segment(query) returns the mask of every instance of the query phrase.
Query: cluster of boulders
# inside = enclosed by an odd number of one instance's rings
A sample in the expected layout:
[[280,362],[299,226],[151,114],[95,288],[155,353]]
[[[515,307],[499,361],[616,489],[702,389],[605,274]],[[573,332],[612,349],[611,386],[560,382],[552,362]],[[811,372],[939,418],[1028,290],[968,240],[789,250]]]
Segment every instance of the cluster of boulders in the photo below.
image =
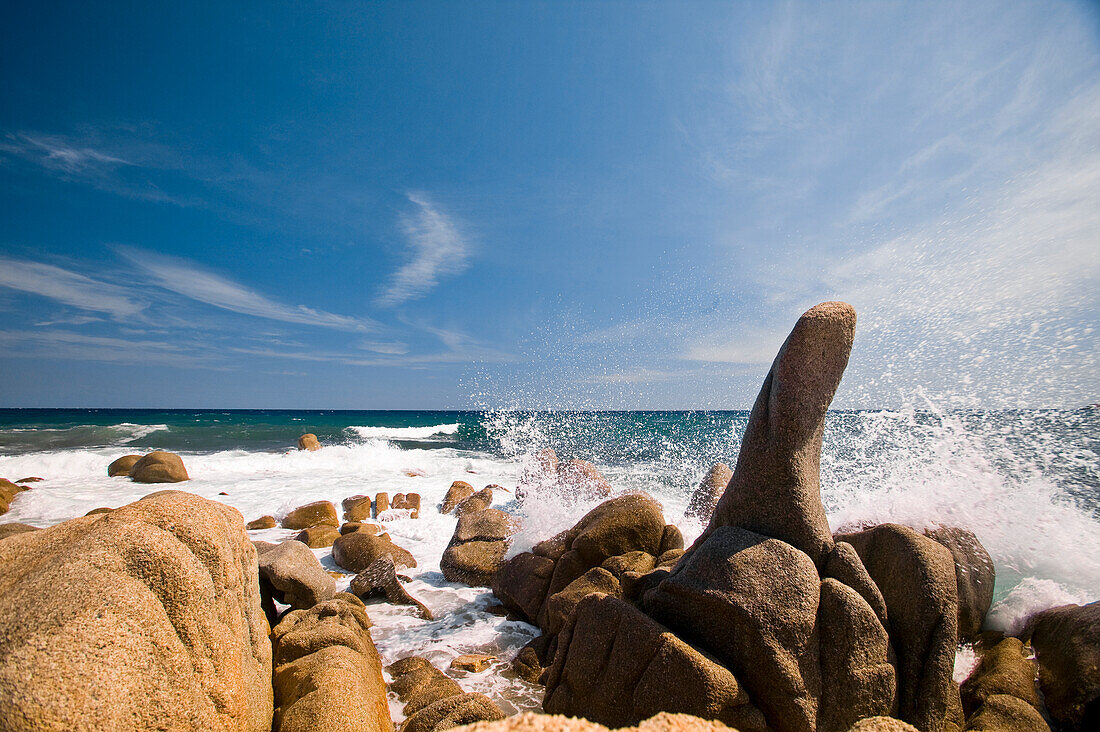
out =
[[410,656],[391,664],[387,669],[393,678],[391,689],[404,705],[402,713],[407,717],[399,732],[436,732],[475,722],[501,720],[506,716],[485,694],[464,692],[457,682],[433,666],[425,657]]
[[578,458],[561,461],[552,448],[544,448],[535,454],[523,471],[516,492],[517,498],[522,499],[528,493],[548,493],[562,499],[571,500],[582,500],[609,497],[614,490],[608,481],[592,463]]
[[440,561],[440,567],[444,576],[448,581],[467,585],[488,587],[503,562],[513,536],[519,528],[519,519],[498,509],[490,508],[493,498],[493,486],[488,486],[475,493],[470,485],[457,480],[451,487],[440,508],[443,513],[453,513],[459,517],[453,535]]
[[153,451],[144,455],[125,455],[112,462],[108,467],[108,475],[112,477],[127,476],[133,481],[141,483],[175,483],[189,480],[189,475],[179,455],[164,451]]

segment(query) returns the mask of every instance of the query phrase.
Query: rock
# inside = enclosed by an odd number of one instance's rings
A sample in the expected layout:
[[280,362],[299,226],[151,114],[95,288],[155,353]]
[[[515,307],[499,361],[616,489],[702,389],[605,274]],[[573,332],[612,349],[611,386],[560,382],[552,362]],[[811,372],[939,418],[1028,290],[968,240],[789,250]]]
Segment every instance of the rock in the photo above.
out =
[[189,476],[180,457],[176,454],[162,451],[153,451],[140,458],[130,469],[129,474],[131,480],[141,483],[175,483],[189,480]]
[[368,496],[359,495],[346,498],[342,501],[343,517],[346,522],[361,522],[373,518],[373,507],[371,498]]
[[1094,602],[1083,606],[1071,605],[1049,609],[1038,614],[1027,623],[1031,642],[1039,667],[1039,679],[1047,709],[1055,722],[1070,730],[1096,729],[1100,724],[1100,602]]
[[971,531],[954,527],[942,527],[933,530],[925,531],[925,535],[946,547],[953,556],[955,563],[958,604],[958,643],[972,640],[980,633],[993,599],[995,579],[995,570],[991,557]]
[[497,509],[485,509],[477,512],[462,514],[457,523],[453,539],[459,542],[477,541],[502,541],[510,538],[519,528],[519,519]]
[[477,540],[459,543],[453,541],[445,551],[440,562],[440,568],[447,581],[472,586],[490,587],[497,572],[501,567],[509,545],[504,541],[481,541]]
[[[525,712],[500,721],[475,723],[454,728],[454,732],[609,732],[607,727],[584,719],[570,717],[529,712]],[[711,720],[704,720],[690,715],[680,714],[671,714],[662,712],[634,727],[620,728],[619,732],[737,732],[724,724]]]
[[107,469],[109,477],[125,476],[129,476],[132,467],[140,460],[142,456],[137,454],[129,454],[121,457],[111,462]]
[[488,697],[479,693],[465,693],[442,699],[420,710],[405,720],[400,728],[400,732],[440,732],[451,729],[457,726],[482,721],[504,720],[505,715]]
[[787,543],[734,527],[721,527],[693,549],[657,587],[644,593],[642,609],[683,637],[709,651],[740,680],[775,730],[844,730],[860,718],[892,711],[896,683],[888,637],[871,606],[854,590],[833,579],[821,580],[810,557]]
[[282,521],[283,528],[295,530],[305,529],[312,526],[325,525],[336,527],[340,525],[334,505],[328,501],[316,501],[294,509],[285,516]]
[[958,688],[952,677],[957,643],[957,590],[954,558],[945,547],[907,527],[894,524],[884,524],[856,533],[837,537],[853,546],[885,602],[889,619],[889,636],[897,657],[898,717],[923,730],[935,731],[962,727],[963,720]]
[[408,717],[440,700],[464,694],[462,688],[453,680],[434,667],[428,660],[421,657],[406,657],[387,667],[393,678],[390,688],[404,704],[403,713]]
[[377,536],[361,531],[341,535],[334,543],[332,557],[338,566],[357,573],[367,569],[374,561],[383,556],[388,556],[394,563],[396,567],[407,568],[417,567],[416,560],[410,552],[393,544],[388,535]]
[[0,539],[28,532],[41,530],[37,527],[23,523],[6,523],[0,525]]
[[405,497],[405,508],[410,510],[410,518],[416,519],[420,517],[421,497],[418,493],[408,493]]
[[311,433],[307,433],[299,436],[297,443],[299,450],[312,451],[320,450],[322,446],[319,442],[315,434]]
[[558,466],[558,478],[562,487],[570,491],[572,496],[586,498],[600,498],[610,496],[613,491],[612,486],[592,463],[574,458]]
[[504,562],[494,575],[492,581],[492,591],[504,606],[518,614],[528,622],[534,624],[546,597],[555,566],[554,561],[546,557],[529,552],[519,554]]
[[337,528],[327,525],[319,525],[303,529],[294,539],[303,543],[308,547],[312,549],[329,547],[333,545],[334,541],[342,535]]
[[108,507],[99,507],[89,511],[84,515],[89,516],[106,513],[109,513],[115,510],[115,509]]
[[455,515],[459,516],[484,510],[491,505],[493,498],[493,492],[490,487],[486,487],[464,499],[455,507],[454,511]]
[[705,524],[709,522],[713,513],[733,474],[731,470],[727,464],[719,462],[712,466],[703,478],[693,494],[685,511],[685,517],[697,519]]
[[519,677],[531,683],[539,683],[541,675],[552,659],[548,658],[549,645],[552,637],[544,634],[536,637],[522,648],[513,660],[512,669]]
[[671,568],[681,559],[686,552],[682,549],[672,549],[662,553],[657,559],[656,564],[656,568]]
[[889,628],[888,615],[885,600],[852,545],[844,541],[836,540],[833,551],[826,557],[824,577],[833,578],[858,592],[873,610],[883,628]]
[[258,564],[260,581],[276,600],[295,609],[309,609],[317,604],[331,599],[335,594],[335,581],[323,568],[318,559],[306,545],[298,541],[288,541],[260,550]]
[[849,732],[921,732],[906,722],[887,716],[876,716],[863,719],[858,722],[850,728]]
[[819,466],[825,415],[846,366],[853,341],[856,318],[855,309],[843,302],[826,302],[802,314],[775,359],[749,417],[736,467],[707,527],[697,544],[703,541],[720,526],[734,526],[783,541],[806,553],[819,568],[834,544],[820,497]]
[[521,486],[538,487],[552,482],[556,483],[558,476],[559,460],[553,448],[544,448],[528,458],[521,474],[519,482]]
[[1050,728],[1040,713],[1033,707],[1024,701],[1013,696],[996,694],[987,697],[979,708],[967,721],[966,730],[977,732],[1050,732]]
[[362,531],[376,535],[381,533],[381,526],[377,524],[364,522],[348,522],[340,526],[339,531],[341,535],[358,531]]
[[637,551],[611,557],[602,563],[601,567],[613,574],[616,578],[621,577],[624,572],[635,572],[639,574],[645,574],[653,570],[656,565],[656,558],[652,555],[642,551]]
[[246,529],[250,531],[255,530],[261,530],[275,528],[277,524],[273,516],[267,515],[249,522],[246,526]]
[[680,550],[684,549],[684,539],[681,531],[675,525],[669,524],[664,527],[660,546],[657,554],[660,555],[670,551]]
[[1016,638],[1008,637],[983,653],[978,667],[962,685],[960,690],[964,711],[969,718],[990,696],[1007,694],[1023,701],[1037,709],[1041,707],[1035,681],[1037,672],[1036,664],[1026,657],[1022,641]]
[[309,610],[296,610],[287,614],[272,633],[275,660],[274,685],[277,706],[272,727],[273,732],[341,732],[354,729],[369,732],[392,732],[393,724],[390,718],[380,659],[369,633],[370,621],[361,602],[353,596],[341,593]]
[[110,513],[74,519],[45,529],[13,536],[0,542],[0,663],[0,706],[5,730],[217,729],[268,732],[272,716],[271,650],[257,582],[256,553],[245,532],[242,518],[235,509],[181,491],[161,491]]
[[446,495],[440,507],[440,512],[444,514],[450,513],[456,506],[466,498],[474,494],[474,487],[465,481],[454,481],[448,490]]
[[599,594],[590,594],[579,603],[559,637],[553,664],[546,674],[547,688],[543,706],[548,713],[579,716],[614,728],[634,724],[659,712],[678,712],[721,721],[744,731],[765,729],[763,716],[731,673],[622,600]]
[[428,608],[409,594],[398,579],[394,562],[389,556],[381,556],[351,580],[349,589],[356,596],[364,599],[382,594],[391,604],[411,605],[417,608],[418,615],[423,619],[432,620],[433,616]]
[[495,659],[493,656],[484,654],[463,654],[453,659],[450,664],[450,668],[463,671],[478,673],[487,669]]
[[623,594],[618,579],[609,571],[599,566],[590,570],[547,599],[546,608],[546,633],[557,634],[566,624],[568,619],[581,600],[588,595],[598,593],[621,598]]
[[41,482],[45,480],[40,477],[30,476],[32,477],[27,477],[16,480],[15,483],[19,484],[34,483]]
[[374,514],[373,518],[377,519],[380,514],[389,509],[390,506],[388,493],[384,492],[380,492],[376,494],[374,506]]

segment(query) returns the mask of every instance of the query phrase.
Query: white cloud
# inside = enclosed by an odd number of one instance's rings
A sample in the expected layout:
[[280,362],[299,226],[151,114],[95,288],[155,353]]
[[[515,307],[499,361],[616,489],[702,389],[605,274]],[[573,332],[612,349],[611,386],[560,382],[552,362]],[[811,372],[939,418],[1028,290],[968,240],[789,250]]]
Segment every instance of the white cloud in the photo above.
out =
[[437,285],[442,277],[458,274],[466,268],[470,252],[470,247],[449,217],[440,211],[424,193],[408,192],[407,198],[418,207],[417,214],[403,217],[403,227],[412,259],[396,271],[376,301],[381,306],[394,306],[410,300],[422,297]]
[[33,135],[22,134],[7,136],[6,140],[0,142],[0,152],[13,154],[36,163],[46,168],[72,174],[89,172],[93,170],[135,165],[129,161],[86,146],[81,146],[55,135]]
[[69,331],[51,330],[17,331],[0,331],[0,345],[6,356],[28,358],[42,358],[129,364],[149,365],[153,364],[180,367],[212,367],[213,362],[208,358],[198,354],[194,344],[172,343],[145,339],[133,340],[110,337],[92,336]]
[[77,273],[47,264],[0,257],[0,286],[52,299],[67,305],[94,312],[105,313],[117,319],[125,319],[135,316],[144,309],[144,305],[136,299],[124,288],[98,281]]
[[372,330],[376,325],[368,319],[339,315],[301,305],[295,307],[276,302],[238,283],[198,268],[183,260],[125,247],[116,247],[116,251],[152,276],[158,286],[200,302],[233,312],[290,323],[354,331]]

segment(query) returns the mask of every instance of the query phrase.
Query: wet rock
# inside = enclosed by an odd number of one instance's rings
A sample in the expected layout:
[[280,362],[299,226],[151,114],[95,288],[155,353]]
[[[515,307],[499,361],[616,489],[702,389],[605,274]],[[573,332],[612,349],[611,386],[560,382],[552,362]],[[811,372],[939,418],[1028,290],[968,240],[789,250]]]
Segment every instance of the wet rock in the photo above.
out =
[[819,567],[834,544],[820,497],[819,468],[825,414],[846,367],[853,341],[856,318],[855,309],[843,302],[826,302],[802,314],[775,359],[752,410],[732,477],[700,541],[721,526],[734,526],[783,541],[806,553]]
[[448,490],[446,495],[440,507],[440,512],[444,514],[450,513],[455,507],[465,499],[474,494],[475,491],[472,485],[464,481],[454,481]]
[[302,530],[294,539],[302,543],[312,549],[331,547],[335,540],[341,536],[339,530],[334,527],[327,525],[319,525]]
[[1065,729],[1082,731],[1100,727],[1100,602],[1094,602],[1083,606],[1069,605],[1040,612],[1027,623],[1031,642],[1039,667],[1040,685],[1050,716]]
[[390,688],[404,704],[403,713],[408,717],[440,700],[464,694],[462,688],[453,680],[437,669],[425,658],[412,656],[404,658],[390,665],[387,669],[393,678]]
[[531,683],[540,683],[540,677],[552,659],[548,655],[551,636],[545,634],[536,637],[522,648],[513,660],[512,669],[519,677]]
[[369,732],[392,732],[393,727],[386,698],[386,687],[381,675],[381,661],[369,633],[370,621],[361,602],[353,596],[341,593],[309,610],[298,610],[288,613],[272,633],[274,648],[274,687],[277,706],[271,728],[274,732],[340,732],[351,729]]
[[493,498],[493,492],[490,487],[486,487],[464,499],[455,507],[454,511],[455,515],[460,516],[465,514],[478,512],[486,509],[491,505]]
[[327,525],[335,528],[340,525],[337,515],[335,506],[330,501],[316,501],[294,509],[283,518],[282,523],[283,528],[295,530],[305,529],[312,526]]
[[342,501],[343,517],[346,522],[361,522],[373,518],[373,504],[370,496],[359,495],[346,498]]
[[258,569],[262,587],[269,591],[274,599],[295,609],[308,609],[319,603],[331,599],[335,594],[335,581],[323,568],[318,559],[306,545],[298,541],[287,541],[259,551]]
[[380,514],[389,509],[390,505],[388,492],[380,492],[376,494],[374,504],[374,513],[373,518],[378,518]]
[[1038,709],[1040,705],[1036,684],[1037,667],[1034,661],[1027,659],[1022,641],[1012,637],[1007,637],[993,647],[985,650],[978,666],[961,687],[961,696],[964,710],[968,718],[991,696],[1006,694],[1017,698]]
[[528,622],[534,624],[546,598],[555,565],[552,559],[529,552],[519,554],[504,562],[494,575],[492,581],[493,592],[503,605],[519,615]]
[[703,478],[693,494],[685,511],[685,516],[699,520],[705,524],[709,522],[713,513],[733,474],[729,466],[720,462],[712,466]]
[[907,527],[894,524],[883,524],[867,530],[837,537],[853,546],[870,576],[882,594],[889,618],[889,637],[897,655],[898,717],[923,730],[961,729],[963,720],[958,688],[952,677],[957,643],[957,590],[954,558],[945,547]]
[[485,509],[480,511],[463,514],[458,520],[453,537],[456,542],[481,541],[500,541],[508,539],[519,529],[519,519],[497,509]]
[[162,491],[107,514],[83,517],[0,541],[0,665],[0,726],[10,730],[222,729],[269,731],[272,711],[271,650],[257,582],[256,553],[245,532],[243,519],[235,509],[180,491]]
[[25,523],[6,523],[0,525],[0,539],[2,539],[20,534],[39,530],[39,528]]
[[141,483],[173,483],[187,481],[189,477],[181,458],[173,453],[161,451],[153,451],[140,458],[130,469],[129,476],[133,481]]
[[463,654],[453,659],[450,664],[450,668],[467,672],[478,673],[487,669],[495,659],[493,656],[484,654]]
[[440,562],[440,568],[447,581],[474,586],[490,587],[496,573],[502,566],[509,544],[505,541],[482,541],[478,540],[456,543],[452,539],[452,543],[445,551]]
[[464,693],[442,699],[418,711],[407,719],[400,727],[400,732],[440,732],[459,726],[481,721],[503,720],[506,716],[488,697],[479,693]]
[[592,463],[575,458],[558,465],[558,479],[562,487],[573,496],[583,498],[600,498],[610,496],[613,490],[611,485]]
[[971,531],[955,527],[942,527],[924,532],[926,536],[946,547],[951,553],[955,562],[958,603],[958,642],[962,643],[973,639],[980,633],[986,616],[992,604],[995,580],[995,570],[991,557]]
[[628,604],[606,595],[592,594],[582,599],[559,638],[553,664],[546,674],[547,690],[543,706],[548,713],[582,717],[614,728],[634,724],[659,712],[678,712],[718,720],[744,731],[764,729],[764,719],[731,673]]
[[682,533],[679,528],[674,525],[670,524],[665,526],[659,549],[657,553],[659,555],[669,551],[679,550],[684,549],[684,539]]
[[137,454],[131,454],[120,457],[109,464],[108,469],[108,474],[111,477],[124,476],[129,476],[132,467],[140,460],[142,456]]
[[419,518],[419,512],[421,500],[419,494],[414,493],[402,494],[398,493],[393,499],[390,508],[408,510],[410,511],[410,518]]
[[250,531],[255,530],[263,530],[277,527],[277,524],[274,517],[270,515],[267,515],[249,522],[246,526],[246,529]]
[[44,479],[40,477],[30,476],[32,477],[27,477],[16,480],[15,483],[20,484],[35,483],[44,481]]
[[366,569],[377,559],[384,556],[389,557],[398,568],[411,568],[417,566],[416,560],[410,552],[392,543],[388,535],[373,535],[360,530],[340,536],[333,544],[333,559],[338,566],[357,573]]
[[341,535],[359,531],[364,531],[371,534],[377,534],[381,533],[381,526],[377,524],[364,522],[348,522],[341,525],[339,531]]
[[297,441],[298,449],[308,451],[315,451],[320,450],[322,446],[314,433],[307,433],[300,436]]
[[362,599],[383,595],[392,604],[410,605],[417,608],[417,613],[422,619],[433,620],[433,615],[427,607],[410,595],[398,579],[394,562],[389,556],[382,556],[353,578],[349,588],[352,593]]
[[580,601],[590,594],[599,593],[615,597],[622,597],[622,591],[617,577],[603,567],[597,567],[590,570],[547,599],[546,608],[546,631],[550,634],[556,634],[565,626],[568,619]]

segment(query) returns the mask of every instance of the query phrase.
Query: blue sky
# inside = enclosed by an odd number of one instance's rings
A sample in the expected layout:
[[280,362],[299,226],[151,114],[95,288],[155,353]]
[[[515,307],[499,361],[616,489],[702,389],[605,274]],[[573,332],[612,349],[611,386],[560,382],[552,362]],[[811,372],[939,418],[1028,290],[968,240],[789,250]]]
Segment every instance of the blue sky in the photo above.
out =
[[746,408],[791,324],[806,307],[828,298],[852,301],[861,315],[856,348],[837,406],[1077,406],[1100,399],[1095,329],[1100,301],[1100,10],[1087,2],[583,3],[119,3],[5,4],[0,24],[0,406],[383,408]]

